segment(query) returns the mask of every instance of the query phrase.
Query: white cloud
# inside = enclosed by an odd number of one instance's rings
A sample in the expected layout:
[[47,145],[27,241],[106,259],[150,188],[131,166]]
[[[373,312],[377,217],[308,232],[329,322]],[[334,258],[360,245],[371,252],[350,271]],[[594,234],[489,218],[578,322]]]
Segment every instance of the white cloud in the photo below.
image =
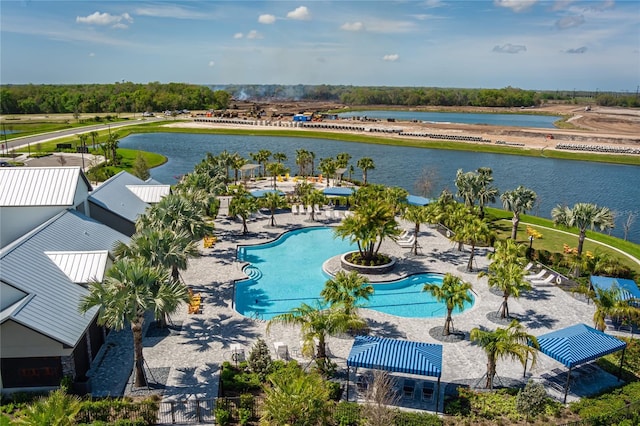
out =
[[386,61],[393,62],[398,60],[399,59],[399,55],[397,54],[388,54],[383,56],[383,60]]
[[247,35],[247,39],[262,39],[263,37],[262,35],[255,30],[251,30]]
[[233,36],[234,39],[239,39],[243,38],[243,33],[237,32],[239,33],[235,33]]
[[128,23],[133,23],[133,19],[128,13],[124,13],[121,15],[112,15],[108,13],[101,13],[96,11],[92,14],[84,17],[80,16],[76,16],[76,22],[84,24],[108,26],[109,25],[120,28],[126,28]]
[[203,19],[207,18],[207,15],[199,11],[189,9],[173,5],[159,6],[161,5],[155,5],[152,7],[144,7],[135,9],[134,13],[138,15],[153,17],[164,18],[189,19]]
[[494,52],[503,53],[516,54],[520,52],[527,51],[526,46],[522,45],[513,45],[509,43],[508,43],[501,46],[496,45],[493,49]]
[[403,21],[387,20],[373,19],[367,21],[366,26],[367,31],[371,32],[384,33],[405,33],[410,32],[416,29],[416,23],[411,21]]
[[577,16],[568,16],[560,19],[556,21],[555,26],[559,29],[566,29],[582,25],[585,21],[584,16],[581,15]]
[[364,29],[364,26],[362,22],[346,22],[340,27],[342,30],[349,31],[360,31]]
[[94,52],[90,52],[89,55],[89,57],[95,57],[96,56]]
[[587,47],[583,46],[582,47],[569,49],[565,51],[565,53],[572,54],[583,54],[587,51]]
[[425,6],[428,8],[435,8],[445,6],[445,4],[443,1],[439,0],[426,0],[425,2]]
[[212,60],[210,61],[209,61],[208,65],[209,67],[213,67],[215,66],[215,62]]
[[287,14],[287,18],[293,19],[296,20],[309,20],[310,18],[310,14],[306,6],[301,6]]
[[276,17],[274,15],[268,14],[262,14],[264,15],[260,15],[258,19],[258,22],[262,24],[272,24],[276,21]]
[[524,11],[528,9],[538,2],[538,0],[494,0],[494,5],[501,7],[509,8],[510,9],[517,13]]

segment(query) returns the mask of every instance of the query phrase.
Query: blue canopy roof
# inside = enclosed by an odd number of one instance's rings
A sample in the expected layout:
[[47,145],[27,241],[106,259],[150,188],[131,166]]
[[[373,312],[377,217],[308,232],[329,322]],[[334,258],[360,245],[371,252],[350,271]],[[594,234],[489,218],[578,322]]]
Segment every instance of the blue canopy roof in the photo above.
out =
[[619,288],[621,291],[621,296],[623,300],[629,300],[633,299],[640,300],[640,290],[634,280],[628,279],[616,278],[600,276],[591,276],[590,279],[591,283],[595,288],[599,288],[605,290],[612,288]]
[[431,199],[419,196],[411,195],[407,195],[407,200],[408,204],[413,205],[423,206],[427,205],[431,203]]
[[324,195],[329,196],[348,196],[352,195],[355,190],[355,188],[351,187],[328,187],[323,190]]
[[356,336],[347,361],[347,366],[368,368],[403,373],[437,377],[441,377],[442,361],[442,345],[411,341],[401,340],[370,336]]
[[577,324],[572,326],[540,336],[537,339],[540,346],[540,351],[570,368],[581,364],[621,350],[626,347],[626,343],[613,336],[604,333],[584,324]]
[[276,193],[279,195],[284,195],[283,191],[271,189],[265,189],[263,190],[255,190],[250,192],[251,195],[257,198],[263,197],[264,196],[268,193]]

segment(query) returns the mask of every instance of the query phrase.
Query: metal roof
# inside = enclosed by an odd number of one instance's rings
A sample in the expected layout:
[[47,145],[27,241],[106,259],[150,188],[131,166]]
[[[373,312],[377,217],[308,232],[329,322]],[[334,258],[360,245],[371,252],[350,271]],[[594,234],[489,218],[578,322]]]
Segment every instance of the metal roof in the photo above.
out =
[[370,336],[356,336],[347,361],[347,366],[354,367],[359,367],[426,376],[440,377],[442,368],[442,345],[412,341],[400,340]]
[[28,206],[72,206],[79,181],[83,179],[89,191],[92,187],[79,167],[12,167],[10,168],[0,168],[0,206],[5,207]]
[[413,195],[408,195],[407,198],[407,203],[411,205],[424,206],[425,206],[431,203],[432,201],[431,199],[419,196]]
[[324,189],[323,190],[323,194],[327,196],[349,196],[353,194],[354,191],[355,193],[355,188],[351,187],[328,187]]
[[122,171],[109,179],[96,188],[88,197],[89,201],[98,205],[105,209],[110,211],[134,223],[140,214],[144,213],[149,204],[144,201],[131,191],[127,189],[127,185],[145,185],[144,181],[126,172]]
[[618,351],[626,348],[626,343],[613,336],[604,333],[584,324],[577,324],[572,326],[562,329],[537,337],[537,340],[540,346],[540,351],[570,368]]
[[590,279],[591,284],[595,287],[605,290],[612,288],[616,288],[620,289],[621,297],[624,300],[636,300],[640,301],[640,290],[634,280],[628,279],[599,276],[591,276]]
[[98,251],[64,252],[65,251],[58,252],[46,251],[44,252],[67,276],[73,283],[85,284],[94,281],[102,282],[109,255],[107,250],[100,250]]
[[132,192],[139,198],[143,201],[147,203],[158,203],[162,198],[170,193],[170,185],[154,184],[146,184],[142,185],[126,185],[126,188]]
[[97,307],[84,314],[79,313],[78,308],[81,298],[89,293],[85,287],[71,281],[67,275],[57,266],[45,252],[73,252],[110,250],[118,240],[128,244],[129,238],[107,226],[74,210],[66,210],[32,231],[0,250],[0,280],[5,282],[29,294],[28,302],[19,309],[14,310],[7,318],[52,338],[72,348],[82,336],[97,312]]
[[284,192],[283,192],[279,190],[269,189],[257,189],[259,190],[254,190],[249,193],[254,197],[258,198],[266,196],[266,194],[271,193],[275,193],[279,195],[284,195]]

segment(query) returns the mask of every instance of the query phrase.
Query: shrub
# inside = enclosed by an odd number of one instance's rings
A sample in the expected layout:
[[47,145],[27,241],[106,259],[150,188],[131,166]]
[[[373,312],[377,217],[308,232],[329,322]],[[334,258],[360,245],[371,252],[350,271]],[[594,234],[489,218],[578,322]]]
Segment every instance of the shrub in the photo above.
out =
[[335,423],[339,426],[356,426],[360,424],[362,415],[361,411],[361,407],[358,403],[342,401],[335,406],[333,417]]
[[231,415],[230,411],[226,408],[221,407],[217,407],[214,412],[216,423],[216,424],[222,426],[230,425]]
[[541,383],[537,383],[530,379],[527,383],[524,389],[520,390],[516,398],[516,409],[528,419],[535,416],[544,411],[548,397],[544,387]]
[[410,425],[415,426],[439,426],[444,424],[442,419],[438,416],[434,414],[413,412],[408,412],[398,411],[394,419],[394,424],[398,426]]
[[327,385],[329,392],[329,398],[334,401],[339,401],[341,398],[343,391],[341,384],[336,382],[329,381],[328,380]]
[[248,364],[250,371],[258,375],[261,381],[264,381],[267,375],[271,370],[273,361],[271,357],[269,349],[266,343],[263,339],[258,339],[250,351],[248,359]]

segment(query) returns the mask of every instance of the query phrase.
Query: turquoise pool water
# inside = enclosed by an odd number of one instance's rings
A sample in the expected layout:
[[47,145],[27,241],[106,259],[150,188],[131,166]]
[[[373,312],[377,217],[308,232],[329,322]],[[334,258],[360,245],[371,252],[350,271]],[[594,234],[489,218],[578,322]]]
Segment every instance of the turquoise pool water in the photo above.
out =
[[[320,299],[320,293],[329,277],[322,269],[322,264],[328,259],[346,252],[356,250],[356,246],[339,238],[334,238],[333,229],[328,227],[313,227],[300,229],[286,233],[276,240],[265,244],[238,247],[237,256],[239,261],[249,262],[244,271],[250,278],[235,283],[235,308],[242,315],[264,319],[269,319],[278,314],[288,312],[302,303],[313,304]],[[433,299],[429,293],[421,291],[425,283],[442,283],[442,276],[438,274],[417,274],[395,282],[373,285],[375,293],[366,304],[367,308],[401,317],[421,318],[430,317],[444,317],[446,310],[445,306]],[[472,300],[465,308],[474,305]]]

